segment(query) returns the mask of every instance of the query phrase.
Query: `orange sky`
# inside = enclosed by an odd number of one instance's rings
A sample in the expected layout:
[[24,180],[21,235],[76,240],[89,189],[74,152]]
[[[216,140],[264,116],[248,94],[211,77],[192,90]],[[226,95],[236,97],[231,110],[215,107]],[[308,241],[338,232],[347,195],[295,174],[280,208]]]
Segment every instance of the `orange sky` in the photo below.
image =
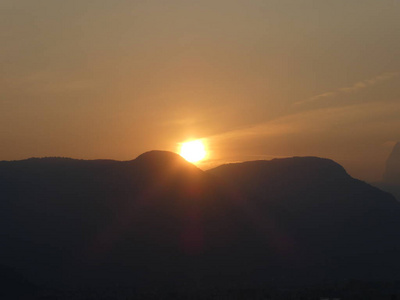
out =
[[3,0],[0,4],[0,35],[2,42],[0,49],[0,160],[8,160],[47,156],[61,156],[89,159],[103,158],[129,160],[148,150],[157,149],[176,151],[178,143],[190,138],[205,138],[210,151],[209,160],[200,165],[204,168],[227,162],[290,156],[318,156],[331,158],[342,164],[352,175],[365,180],[379,180],[385,161],[395,141],[400,140],[400,2],[392,0],[332,1],[265,0],[143,1],[115,0],[111,1]]

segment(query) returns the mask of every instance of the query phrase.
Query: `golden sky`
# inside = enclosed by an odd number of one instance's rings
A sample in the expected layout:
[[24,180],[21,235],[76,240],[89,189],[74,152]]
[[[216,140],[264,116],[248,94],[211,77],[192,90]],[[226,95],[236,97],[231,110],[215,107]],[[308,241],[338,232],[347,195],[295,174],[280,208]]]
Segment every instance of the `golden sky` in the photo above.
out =
[[210,152],[203,168],[227,162],[290,156],[318,156],[331,158],[342,164],[353,176],[367,180],[379,180],[385,161],[394,143],[400,139],[400,0],[303,0],[210,0],[196,1],[68,0],[1,0],[0,5],[0,160],[11,160],[31,157],[58,156],[89,159],[103,158],[129,160],[148,150],[156,149],[176,151],[178,143],[191,138],[206,139]]

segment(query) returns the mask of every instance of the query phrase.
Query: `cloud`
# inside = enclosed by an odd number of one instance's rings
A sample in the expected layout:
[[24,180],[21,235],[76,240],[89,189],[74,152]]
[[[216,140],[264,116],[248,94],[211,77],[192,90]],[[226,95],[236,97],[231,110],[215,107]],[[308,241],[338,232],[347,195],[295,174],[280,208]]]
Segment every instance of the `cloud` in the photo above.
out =
[[397,72],[393,72],[391,73],[385,73],[374,78],[358,82],[354,84],[350,87],[346,87],[339,89],[342,92],[349,93],[356,92],[360,90],[377,84],[384,81],[387,81],[393,78],[398,76],[400,74]]
[[331,91],[320,94],[312,97],[306,100],[294,103],[295,106],[312,103],[328,98],[331,98],[343,93],[347,94],[350,93],[354,93],[364,89],[378,84],[382,82],[390,80],[396,77],[400,74],[399,72],[389,72],[380,75],[373,78],[357,82],[352,85],[348,87],[344,87],[336,89],[335,91]]
[[380,103],[367,103],[355,104],[344,107],[333,107],[321,108],[289,115],[265,122],[249,127],[231,131],[208,137],[211,144],[228,145],[233,145],[237,148],[247,144],[259,141],[264,141],[268,144],[272,145],[281,140],[298,140],[305,144],[311,140],[318,145],[318,140],[334,139],[339,138],[343,141],[357,140],[360,137],[368,138],[373,141],[382,140],[389,140],[393,139],[400,134],[400,120],[398,117],[400,113],[400,103],[393,101],[383,105]]

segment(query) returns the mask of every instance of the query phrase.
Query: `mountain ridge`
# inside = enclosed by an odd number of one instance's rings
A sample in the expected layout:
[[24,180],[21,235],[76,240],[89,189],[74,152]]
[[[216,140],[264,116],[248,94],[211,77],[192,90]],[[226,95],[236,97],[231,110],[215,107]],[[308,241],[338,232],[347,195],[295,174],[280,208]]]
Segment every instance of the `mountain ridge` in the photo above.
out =
[[400,246],[396,238],[400,230],[400,205],[392,196],[348,175],[343,167],[331,160],[313,157],[298,157],[231,164],[204,171],[187,162],[177,154],[163,151],[149,151],[130,161],[94,160],[90,161],[61,159],[55,164],[53,159],[35,160],[33,166],[23,161],[0,164],[0,226],[2,247],[0,264],[9,265],[40,285],[49,286],[98,285],[129,284],[139,289],[151,286],[179,288],[177,281],[185,286],[222,287],[262,285],[272,280],[276,283],[298,283],[355,278],[364,279],[396,279],[400,266],[396,259]]
[[383,175],[383,181],[375,183],[376,186],[386,191],[392,193],[400,202],[400,142],[397,142],[394,146],[389,156],[386,161],[384,174]]

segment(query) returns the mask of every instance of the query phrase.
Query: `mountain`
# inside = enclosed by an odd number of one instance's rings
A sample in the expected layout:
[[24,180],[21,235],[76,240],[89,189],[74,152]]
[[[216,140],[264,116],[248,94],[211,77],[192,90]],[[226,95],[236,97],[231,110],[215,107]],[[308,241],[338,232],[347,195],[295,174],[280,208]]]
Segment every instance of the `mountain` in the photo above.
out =
[[400,142],[397,142],[394,147],[386,163],[386,168],[384,176],[384,180],[386,184],[400,185]]
[[397,142],[393,148],[391,153],[386,162],[386,166],[385,171],[383,177],[383,181],[375,185],[395,195],[397,199],[400,199],[400,142]]
[[91,161],[62,158],[35,158],[19,161],[0,161],[0,264],[9,266],[39,286],[65,289],[73,287],[98,288],[125,286],[141,290],[168,289],[182,290],[187,289],[247,287],[286,284],[305,284],[318,282],[353,279],[372,280],[399,280],[400,263],[398,259],[400,224],[400,204],[389,194],[349,176],[341,166],[331,160],[312,157],[298,157],[224,165],[205,172],[190,164],[176,154],[163,151],[150,151],[131,161],[95,160]]
[[363,182],[350,177],[340,165],[330,160],[313,157],[295,157],[286,159],[277,159],[269,161],[254,161],[220,166],[209,172],[225,182],[226,189],[233,191],[243,204],[243,209],[255,223],[256,226],[263,229],[270,244],[283,254],[280,266],[285,266],[297,276],[302,273],[307,278],[334,278],[338,280],[346,278],[383,277],[396,277],[399,270],[399,261],[396,253],[400,248],[396,236],[400,231],[400,204],[391,195]]
[[129,285],[136,287],[165,286],[177,285],[180,279],[183,286],[192,284],[196,280],[187,275],[202,262],[201,257],[220,251],[218,247],[230,248],[224,244],[230,243],[228,231],[235,227],[228,222],[239,223],[233,216],[227,216],[235,213],[224,198],[219,196],[217,188],[205,173],[176,154],[162,151],[152,151],[141,155],[135,160],[123,162],[107,160],[84,161],[61,158],[35,158],[22,161],[0,161],[0,231],[1,241],[0,256],[1,262],[18,270],[40,285],[63,288],[67,286],[92,285],[98,286]]

